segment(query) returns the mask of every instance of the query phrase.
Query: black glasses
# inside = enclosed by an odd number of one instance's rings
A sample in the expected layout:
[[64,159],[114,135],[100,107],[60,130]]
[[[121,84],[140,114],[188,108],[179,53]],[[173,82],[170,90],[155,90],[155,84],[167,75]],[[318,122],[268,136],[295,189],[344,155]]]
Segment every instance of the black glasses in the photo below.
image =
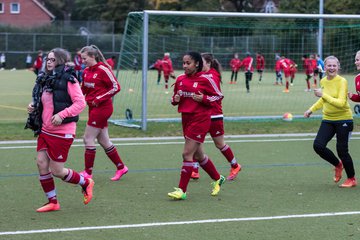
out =
[[46,61],[55,62],[57,60],[54,58],[47,58]]

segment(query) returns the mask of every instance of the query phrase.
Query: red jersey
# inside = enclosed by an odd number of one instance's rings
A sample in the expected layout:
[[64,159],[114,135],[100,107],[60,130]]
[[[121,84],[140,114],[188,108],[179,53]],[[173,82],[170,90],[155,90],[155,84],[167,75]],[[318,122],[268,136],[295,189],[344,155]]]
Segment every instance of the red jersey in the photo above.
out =
[[40,70],[42,68],[43,60],[41,56],[38,56],[35,61],[33,65],[34,68]]
[[[212,104],[213,108],[212,109],[212,117],[223,117],[222,104],[222,98],[220,98]],[[221,77],[219,72],[218,72],[213,68],[212,67],[209,71],[204,74],[205,75],[210,75],[210,76],[214,81],[216,84],[216,85],[220,92],[221,90]]]
[[355,85],[357,94],[353,94],[351,98],[352,101],[356,102],[360,102],[360,74],[358,74],[355,78]]
[[76,71],[80,71],[82,68],[82,61],[81,56],[82,55],[78,54],[74,57],[74,64],[75,64],[74,68]]
[[[183,113],[198,113],[209,114],[209,118],[213,107],[213,103],[223,98],[223,96],[212,76],[212,74],[207,74],[202,72],[198,72],[193,76],[188,76],[184,74],[180,75],[176,80],[174,88],[174,93],[172,99],[172,105],[178,105],[178,112]],[[204,95],[202,103],[194,101],[192,97],[195,94],[199,94],[200,91]],[[180,102],[174,102],[174,97],[176,94],[180,94]]]
[[112,69],[114,69],[115,65],[115,61],[111,58],[107,59],[106,60],[106,61],[109,65],[111,68]]
[[173,72],[174,72],[171,59],[167,56],[165,56],[162,60],[161,62],[162,70],[164,73],[164,75],[168,75]]
[[313,74],[314,70],[313,65],[311,59],[307,58],[303,60],[303,66],[305,70],[305,72],[308,76],[309,75]]
[[87,104],[91,106],[93,102],[98,105],[105,104],[112,104],[111,97],[120,91],[120,86],[116,78],[111,70],[102,62],[98,62],[96,65],[89,67],[85,68],[83,75],[82,90],[86,100]]
[[280,68],[281,69],[285,71],[289,71],[291,66],[291,60],[286,58],[283,58],[279,60]]
[[311,59],[313,58],[309,59],[311,62],[312,67],[314,70],[317,69],[317,60],[315,59]]
[[247,57],[243,59],[242,63],[242,67],[243,67],[245,72],[252,72],[254,71],[253,64],[253,58],[251,56],[247,56]]
[[240,68],[242,63],[241,64],[241,60],[237,58],[233,58],[233,60],[232,58],[230,62],[230,66],[232,70],[232,71],[236,72],[239,71]]
[[276,61],[275,67],[275,71],[277,72],[281,71],[281,59],[280,59]]
[[265,66],[265,60],[263,56],[262,55],[258,55],[256,58],[256,69],[259,70],[264,70]]
[[159,71],[163,70],[162,69],[162,61],[163,60],[159,59],[155,62],[154,67],[154,68],[158,70]]

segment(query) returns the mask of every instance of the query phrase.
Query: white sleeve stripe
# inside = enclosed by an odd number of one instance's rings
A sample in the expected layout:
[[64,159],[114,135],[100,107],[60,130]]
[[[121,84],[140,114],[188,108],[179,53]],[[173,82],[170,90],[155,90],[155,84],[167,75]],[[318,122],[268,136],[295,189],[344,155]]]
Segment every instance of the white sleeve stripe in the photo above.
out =
[[206,78],[211,84],[216,93],[220,96],[223,96],[222,92],[221,92],[212,78],[208,75],[202,74],[204,75],[200,75]]
[[111,95],[115,93],[118,89],[117,81],[113,75],[107,67],[100,65],[99,68],[103,70],[106,74],[112,83],[113,87],[113,88],[104,94],[96,97],[96,99],[99,99],[107,95]]

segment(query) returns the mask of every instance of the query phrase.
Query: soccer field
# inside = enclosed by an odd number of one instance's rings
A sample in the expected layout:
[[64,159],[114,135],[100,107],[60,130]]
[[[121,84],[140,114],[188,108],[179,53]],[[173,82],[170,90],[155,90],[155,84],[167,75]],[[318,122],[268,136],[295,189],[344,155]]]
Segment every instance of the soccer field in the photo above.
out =
[[[360,209],[359,188],[341,189],[332,180],[333,174],[332,167],[319,158],[312,150],[313,134],[288,135],[233,136],[226,141],[233,149],[238,160],[243,165],[243,170],[235,181],[225,182],[219,195],[215,198],[210,195],[210,178],[201,170],[201,178],[197,181],[191,181],[188,190],[188,199],[183,201],[171,201],[166,195],[179,181],[183,138],[134,139],[114,140],[123,159],[129,168],[129,173],[118,182],[111,182],[109,178],[114,174],[114,167],[99,147],[94,172],[94,199],[88,206],[83,205],[80,187],[56,181],[58,198],[62,207],[61,211],[39,214],[34,211],[46,201],[38,180],[35,159],[35,142],[1,142],[0,147],[0,170],[1,192],[0,239],[62,239],[173,239],[296,239],[358,239],[360,226],[359,221]],[[223,175],[228,175],[229,165],[211,142],[206,141],[205,150]],[[67,166],[80,171],[83,167],[83,144],[76,141],[71,149]],[[359,136],[355,134],[350,142],[350,151],[353,155],[356,170],[359,170]],[[334,141],[328,145],[334,150]]]

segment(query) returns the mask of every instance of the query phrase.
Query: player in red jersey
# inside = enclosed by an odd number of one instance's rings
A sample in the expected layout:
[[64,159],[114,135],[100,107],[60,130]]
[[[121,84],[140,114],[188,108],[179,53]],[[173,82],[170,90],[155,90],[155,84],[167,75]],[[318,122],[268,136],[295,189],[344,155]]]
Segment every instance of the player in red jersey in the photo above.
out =
[[276,80],[274,84],[275,85],[283,85],[282,80],[281,63],[281,57],[278,55],[276,55],[275,60],[276,60],[275,67]]
[[[360,74],[358,74],[355,78],[355,87],[356,93],[354,94],[350,92],[349,91],[348,96],[352,101],[356,102],[360,102]],[[357,51],[356,55],[355,56],[355,64],[358,71],[360,71],[360,51]]]
[[36,75],[38,75],[38,74],[40,71],[42,67],[43,63],[43,53],[40,49],[40,51],[38,51],[38,54],[34,62],[33,66],[33,70]]
[[172,62],[170,58],[170,53],[165,53],[161,63],[162,70],[164,75],[165,84],[165,88],[166,92],[164,93],[168,94],[168,85],[169,77],[171,77],[175,79],[175,76],[173,67]]
[[77,78],[80,81],[78,82],[82,82],[82,63],[80,49],[77,49],[76,54],[74,58],[74,68],[76,72]]
[[265,60],[263,55],[259,52],[257,52],[256,55],[256,69],[259,75],[259,83],[261,82],[263,74],[263,72],[265,68]]
[[193,159],[197,160],[202,168],[205,170],[214,181],[211,195],[215,196],[218,195],[221,186],[225,180],[225,177],[221,176],[208,156],[206,156],[203,150],[203,144],[206,134],[210,130],[212,109],[212,103],[224,98],[211,75],[202,73],[203,63],[200,53],[196,52],[187,52],[183,58],[183,67],[185,74],[180,75],[176,80],[174,88],[174,92],[171,103],[178,106],[178,110],[181,114],[183,131],[185,142],[183,153],[183,164],[181,172],[179,184],[175,191],[168,193],[169,197],[178,200],[186,199],[186,191],[193,169]]
[[243,67],[245,74],[245,81],[246,85],[247,93],[250,93],[250,84],[249,84],[252,79],[252,75],[254,71],[253,64],[253,58],[252,58],[250,53],[248,52],[247,51],[246,56],[243,60],[241,66]]
[[295,75],[297,71],[297,66],[298,66],[293,60],[289,59],[290,61],[290,86],[293,86],[293,82],[295,78]]
[[69,61],[69,54],[66,50],[59,48],[55,48],[48,53],[46,63],[45,72],[39,72],[33,91],[33,102],[29,103],[28,110],[29,114],[38,114],[41,124],[31,124],[26,126],[33,129],[36,135],[39,135],[37,139],[37,165],[39,173],[39,180],[42,188],[48,200],[46,204],[36,210],[38,212],[48,212],[60,210],[60,205],[57,199],[54,177],[60,178],[63,182],[80,185],[82,188],[84,196],[84,204],[91,202],[94,183],[93,180],[82,176],[74,170],[64,167],[67,160],[69,150],[73,142],[76,131],[76,123],[78,120],[78,116],[86,106],[85,100],[78,82],[75,77],[75,70],[65,64]]
[[230,65],[232,72],[231,77],[230,84],[235,84],[237,81],[237,75],[239,70],[241,66],[241,60],[239,58],[237,52],[236,54],[235,52],[233,60],[231,58]]
[[280,68],[284,73],[286,83],[285,84],[285,89],[282,91],[285,93],[289,93],[289,79],[291,75],[291,60],[287,58],[284,57],[286,56],[282,56],[279,62],[280,66]]
[[317,61],[314,55],[312,54],[311,53],[309,60],[313,69],[313,83],[312,87],[315,88],[317,87],[317,78],[319,74],[319,72],[317,66]]
[[[213,107],[211,118],[210,134],[216,147],[218,148],[230,164],[231,167],[229,176],[228,176],[227,180],[234,180],[239,172],[241,171],[241,165],[237,163],[236,159],[230,146],[225,143],[224,138],[224,127],[222,105],[222,99],[217,100],[219,101],[214,102]],[[221,90],[221,66],[218,60],[214,58],[211,53],[203,53],[202,56],[204,65],[203,66],[203,72],[210,75],[215,82],[219,90]],[[194,166],[194,170],[192,174],[192,179],[199,179],[199,174],[198,170],[199,166],[195,161]]]
[[161,59],[157,59],[155,63],[150,66],[150,69],[156,69],[158,73],[157,80],[157,85],[161,84],[160,83],[161,78],[162,66],[162,61]]
[[313,65],[311,60],[306,56],[308,55],[303,55],[302,59],[303,61],[303,68],[305,69],[306,79],[307,89],[306,87],[305,91],[309,92],[311,91],[310,84],[310,80],[312,76],[313,78],[314,70]]
[[122,176],[128,172],[128,168],[124,164],[119,155],[116,148],[110,140],[108,130],[108,120],[113,112],[112,97],[120,91],[120,86],[110,67],[107,63],[102,53],[94,44],[90,46],[86,46],[81,49],[81,54],[82,60],[86,67],[83,73],[82,89],[88,106],[89,107],[88,120],[85,130],[84,136],[85,152],[84,156],[85,160],[85,168],[83,172],[84,176],[92,176],[92,174],[96,153],[95,138],[100,145],[101,145],[109,159],[113,162],[117,169],[114,176],[110,179],[113,181],[119,180]]
[[111,58],[106,59],[106,61],[111,68],[111,70],[114,70],[115,69],[116,61],[116,56],[111,56]]

